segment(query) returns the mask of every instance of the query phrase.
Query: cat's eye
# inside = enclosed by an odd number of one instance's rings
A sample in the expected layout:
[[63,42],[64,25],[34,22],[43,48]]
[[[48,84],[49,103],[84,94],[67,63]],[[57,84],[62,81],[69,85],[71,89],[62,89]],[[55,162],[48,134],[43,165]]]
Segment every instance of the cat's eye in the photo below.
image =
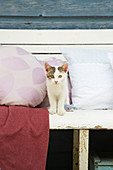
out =
[[62,75],[57,76],[60,78],[62,78]]
[[54,78],[54,75],[51,75],[50,78]]
[[48,80],[49,79],[53,79],[54,77],[54,75],[47,75]]

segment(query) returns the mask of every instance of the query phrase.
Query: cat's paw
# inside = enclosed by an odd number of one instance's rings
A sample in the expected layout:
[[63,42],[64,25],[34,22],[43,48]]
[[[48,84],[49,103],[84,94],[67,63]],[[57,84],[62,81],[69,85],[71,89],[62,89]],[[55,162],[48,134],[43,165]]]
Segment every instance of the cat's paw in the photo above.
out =
[[56,112],[55,110],[50,108],[49,110],[49,114],[53,115],[57,113]]
[[64,110],[59,110],[58,113],[58,115],[62,116],[67,112]]

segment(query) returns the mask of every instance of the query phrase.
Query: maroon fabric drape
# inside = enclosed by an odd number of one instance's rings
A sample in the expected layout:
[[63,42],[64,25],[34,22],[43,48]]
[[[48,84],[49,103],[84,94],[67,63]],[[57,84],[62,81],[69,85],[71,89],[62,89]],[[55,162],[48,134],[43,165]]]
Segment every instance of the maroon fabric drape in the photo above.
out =
[[1,170],[45,170],[47,153],[49,137],[49,115],[47,109],[43,108],[32,108],[21,106],[10,106],[8,107],[4,106],[0,106],[0,166]]

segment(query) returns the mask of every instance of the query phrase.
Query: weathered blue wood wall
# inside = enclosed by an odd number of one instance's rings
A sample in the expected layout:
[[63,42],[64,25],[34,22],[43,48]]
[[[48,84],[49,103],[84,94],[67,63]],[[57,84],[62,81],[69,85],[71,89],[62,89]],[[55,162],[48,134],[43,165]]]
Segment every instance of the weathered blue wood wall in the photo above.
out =
[[113,28],[113,0],[0,0],[0,28],[6,28],[11,29],[15,28],[20,29],[104,29],[108,29]]

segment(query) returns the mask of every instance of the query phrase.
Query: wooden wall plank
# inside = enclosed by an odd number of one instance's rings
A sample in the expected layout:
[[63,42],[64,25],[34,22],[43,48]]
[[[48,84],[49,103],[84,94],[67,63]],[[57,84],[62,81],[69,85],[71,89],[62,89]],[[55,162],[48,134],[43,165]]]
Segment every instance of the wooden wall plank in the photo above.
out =
[[0,2],[0,29],[53,29],[107,29],[113,29],[113,1],[111,0],[91,0],[93,1],[87,0],[83,1],[77,0],[62,0],[64,1],[59,0],[55,1],[51,0],[46,0],[42,1],[36,0],[4,0],[6,1],[2,0]]
[[51,0],[46,0],[42,1],[38,0],[9,0],[1,0],[0,3],[0,15],[4,15],[29,16],[70,16],[113,16],[113,1],[111,0],[88,0],[83,1],[77,0],[62,0],[64,1],[59,0],[55,1]]
[[8,16],[6,17],[0,17],[0,28],[3,29],[39,29],[92,29],[90,28],[97,29],[102,29],[109,28],[107,29],[113,28],[113,17],[77,17],[12,17],[14,16],[10,17]]

